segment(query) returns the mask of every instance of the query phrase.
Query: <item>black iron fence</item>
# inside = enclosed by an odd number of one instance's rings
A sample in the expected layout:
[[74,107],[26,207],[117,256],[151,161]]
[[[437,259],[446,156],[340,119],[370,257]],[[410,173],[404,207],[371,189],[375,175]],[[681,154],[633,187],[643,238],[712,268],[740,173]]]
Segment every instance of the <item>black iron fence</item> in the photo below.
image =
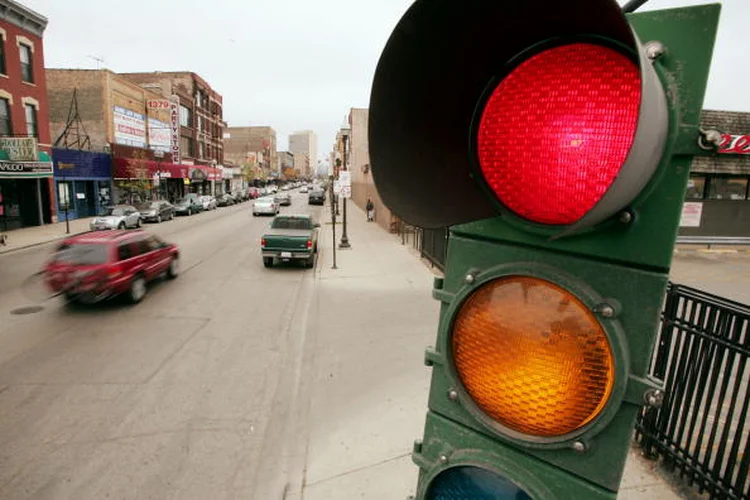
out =
[[708,492],[712,498],[749,499],[750,431],[747,418],[750,395],[748,387],[750,376],[750,307],[682,285],[670,284],[666,297],[661,326],[651,367],[651,375],[665,383],[665,397],[661,408],[646,408],[639,417],[636,436],[646,455],[654,458],[662,456],[665,464],[701,492]]

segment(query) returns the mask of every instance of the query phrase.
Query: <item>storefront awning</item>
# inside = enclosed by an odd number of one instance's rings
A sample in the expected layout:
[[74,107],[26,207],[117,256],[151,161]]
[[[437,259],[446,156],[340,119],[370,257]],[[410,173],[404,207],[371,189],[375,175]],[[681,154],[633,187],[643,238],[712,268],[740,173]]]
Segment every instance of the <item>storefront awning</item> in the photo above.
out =
[[[176,178],[200,180],[198,177],[208,180],[219,180],[223,177],[219,169],[205,166],[185,165],[153,161],[149,160],[141,160],[118,157],[114,157],[114,179],[150,179],[157,176],[163,179]],[[196,169],[201,173],[197,174],[193,173]]]

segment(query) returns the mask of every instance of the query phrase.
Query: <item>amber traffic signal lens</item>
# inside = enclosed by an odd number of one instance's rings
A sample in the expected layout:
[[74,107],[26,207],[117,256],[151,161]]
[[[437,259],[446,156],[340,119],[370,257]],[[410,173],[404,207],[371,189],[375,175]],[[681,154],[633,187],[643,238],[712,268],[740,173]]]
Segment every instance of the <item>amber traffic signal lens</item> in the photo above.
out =
[[592,312],[576,297],[568,291],[546,280],[523,276],[510,276],[491,281],[474,292],[461,306],[454,323],[452,338],[453,360],[459,377],[469,395],[484,413],[505,427],[527,435],[546,437],[562,436],[585,426],[602,411],[612,391],[614,379],[614,361],[611,346],[602,327]]

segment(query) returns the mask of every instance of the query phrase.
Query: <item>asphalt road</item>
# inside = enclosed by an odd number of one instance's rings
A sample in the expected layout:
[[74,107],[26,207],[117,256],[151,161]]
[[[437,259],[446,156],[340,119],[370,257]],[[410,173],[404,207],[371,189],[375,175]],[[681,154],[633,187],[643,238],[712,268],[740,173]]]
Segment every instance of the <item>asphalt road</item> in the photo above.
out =
[[[182,274],[174,281],[155,282],[143,302],[133,307],[120,302],[70,309],[57,298],[38,304],[44,308],[33,314],[11,314],[20,307],[34,305],[21,286],[27,276],[39,269],[52,247],[44,246],[0,256],[0,499],[206,499],[263,498],[263,491],[285,471],[268,465],[285,461],[280,455],[291,451],[280,444],[295,408],[306,405],[299,381],[304,354],[306,312],[312,297],[313,271],[296,265],[263,268],[258,242],[270,219],[251,216],[251,202],[146,228],[181,246]],[[308,207],[305,195],[294,194],[293,205],[282,212],[321,214],[322,207]]]

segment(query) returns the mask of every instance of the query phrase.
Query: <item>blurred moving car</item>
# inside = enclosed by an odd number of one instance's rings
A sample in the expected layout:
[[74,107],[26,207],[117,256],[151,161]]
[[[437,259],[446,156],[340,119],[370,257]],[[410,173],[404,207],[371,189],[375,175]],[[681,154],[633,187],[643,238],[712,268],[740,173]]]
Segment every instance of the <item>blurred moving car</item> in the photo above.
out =
[[116,229],[137,228],[141,226],[141,217],[139,212],[132,205],[116,205],[118,206],[108,207],[104,210],[103,214],[92,219],[89,226],[91,231]]
[[163,275],[172,279],[178,276],[179,268],[179,251],[176,245],[165,242],[156,236],[144,231],[119,231],[86,233],[67,238],[57,247],[55,252],[43,268],[43,275],[45,283],[52,292],[62,294],[71,302],[93,303],[123,294],[133,303],[141,302],[147,291],[147,283]]
[[263,198],[260,198],[254,201],[253,208],[253,216],[264,215],[275,215],[279,213],[280,207],[273,198],[267,197]]
[[230,206],[235,204],[235,199],[230,195],[225,193],[225,194],[220,195],[217,199],[217,206],[222,207]]
[[216,209],[217,207],[217,202],[215,196],[205,195],[200,197],[200,201],[201,201],[203,205],[203,209],[207,211]]
[[313,267],[315,256],[317,252],[318,230],[320,224],[314,222],[310,215],[279,215],[274,218],[269,228],[261,238],[261,248],[264,267],[272,267],[276,258],[284,261],[297,260],[303,261],[307,267]]
[[324,190],[319,188],[315,188],[311,190],[308,196],[308,204],[313,205],[324,205],[326,198],[326,194]]
[[274,195],[274,201],[281,206],[291,206],[292,202],[291,195],[287,192],[284,192]]
[[186,215],[190,216],[194,213],[198,213],[203,211],[203,203],[200,199],[199,195],[191,193],[181,200],[174,206],[175,214],[180,215]]
[[145,203],[138,206],[139,213],[142,221],[147,222],[153,222],[160,223],[164,220],[171,220],[174,216],[174,209],[173,205],[166,201],[157,201]]

